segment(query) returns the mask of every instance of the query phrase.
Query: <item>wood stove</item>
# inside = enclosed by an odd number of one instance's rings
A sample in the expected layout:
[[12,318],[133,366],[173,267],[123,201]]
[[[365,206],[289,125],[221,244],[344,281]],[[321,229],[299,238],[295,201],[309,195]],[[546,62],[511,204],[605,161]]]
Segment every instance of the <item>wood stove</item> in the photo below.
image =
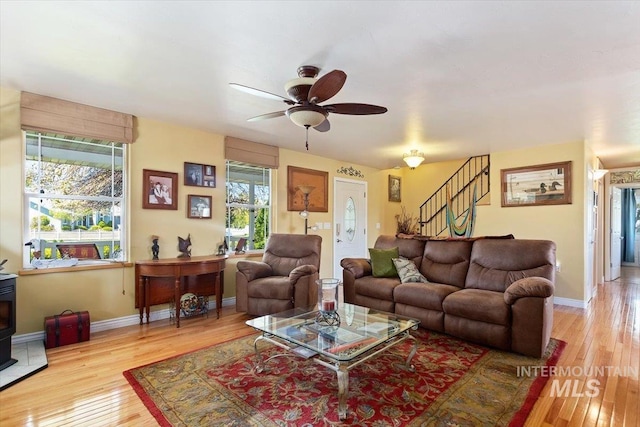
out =
[[12,346],[11,337],[16,331],[16,275],[12,274],[0,274],[0,370],[7,368],[18,361],[11,358],[11,350]]

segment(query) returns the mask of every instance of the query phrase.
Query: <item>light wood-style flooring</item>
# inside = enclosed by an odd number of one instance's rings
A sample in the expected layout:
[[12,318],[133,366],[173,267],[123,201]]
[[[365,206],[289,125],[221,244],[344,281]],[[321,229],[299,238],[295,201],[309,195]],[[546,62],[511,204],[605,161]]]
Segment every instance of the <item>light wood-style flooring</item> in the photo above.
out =
[[[49,368],[0,392],[0,426],[152,426],[157,424],[123,376],[125,370],[248,334],[253,331],[243,323],[249,318],[230,307],[222,310],[221,318],[199,318],[184,320],[178,330],[164,319],[147,325],[126,327],[92,334],[89,342],[48,350]],[[637,373],[640,367],[640,268],[623,268],[623,278],[599,285],[597,296],[586,310],[556,305],[552,337],[569,342],[558,364],[565,367],[616,366]],[[586,377],[562,377],[559,382],[568,381],[577,383],[575,396],[551,397],[552,388],[549,380],[527,422],[526,426],[591,426],[640,427],[639,381],[637,376],[609,375],[590,377],[599,382],[598,393]]]

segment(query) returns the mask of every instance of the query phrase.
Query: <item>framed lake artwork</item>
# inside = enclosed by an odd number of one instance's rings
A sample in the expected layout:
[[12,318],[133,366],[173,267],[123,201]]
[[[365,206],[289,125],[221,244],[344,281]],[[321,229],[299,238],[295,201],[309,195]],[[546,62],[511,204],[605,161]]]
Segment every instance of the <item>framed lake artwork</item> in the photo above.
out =
[[571,161],[561,162],[506,169],[501,169],[502,207],[548,205],[571,204]]

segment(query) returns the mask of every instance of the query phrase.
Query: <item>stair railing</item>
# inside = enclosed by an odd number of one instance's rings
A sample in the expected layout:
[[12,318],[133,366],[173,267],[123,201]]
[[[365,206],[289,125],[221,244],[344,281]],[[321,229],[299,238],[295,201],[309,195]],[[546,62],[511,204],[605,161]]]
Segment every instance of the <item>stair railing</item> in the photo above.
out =
[[489,155],[470,157],[458,170],[421,205],[419,222],[421,235],[432,236],[437,236],[447,230],[446,207],[448,202],[446,189],[449,185],[452,204],[451,208],[457,218],[465,214],[471,205],[473,196],[474,185],[477,185],[477,200],[479,201],[490,192],[490,181],[489,177],[490,165]]

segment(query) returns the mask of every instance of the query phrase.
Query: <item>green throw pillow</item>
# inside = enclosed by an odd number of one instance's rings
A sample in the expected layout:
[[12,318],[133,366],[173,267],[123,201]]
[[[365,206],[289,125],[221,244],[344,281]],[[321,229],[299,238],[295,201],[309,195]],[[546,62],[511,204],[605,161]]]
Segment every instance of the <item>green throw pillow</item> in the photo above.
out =
[[404,258],[393,258],[392,261],[397,271],[401,281],[401,283],[409,283],[413,282],[422,283],[428,283],[428,281],[420,272],[416,266],[411,260]]
[[369,251],[371,260],[372,274],[375,277],[398,277],[396,269],[392,261],[393,258],[399,258],[399,253],[398,246],[390,249],[380,249],[370,248]]

